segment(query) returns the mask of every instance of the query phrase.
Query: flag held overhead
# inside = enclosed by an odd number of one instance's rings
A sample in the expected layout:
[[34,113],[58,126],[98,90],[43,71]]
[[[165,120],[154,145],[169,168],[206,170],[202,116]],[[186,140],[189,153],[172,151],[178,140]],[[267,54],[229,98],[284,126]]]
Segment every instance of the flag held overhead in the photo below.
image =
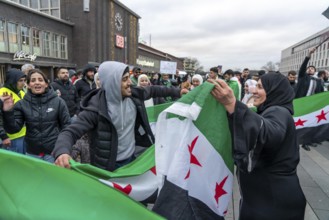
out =
[[321,14],[324,15],[328,20],[329,18],[329,7]]

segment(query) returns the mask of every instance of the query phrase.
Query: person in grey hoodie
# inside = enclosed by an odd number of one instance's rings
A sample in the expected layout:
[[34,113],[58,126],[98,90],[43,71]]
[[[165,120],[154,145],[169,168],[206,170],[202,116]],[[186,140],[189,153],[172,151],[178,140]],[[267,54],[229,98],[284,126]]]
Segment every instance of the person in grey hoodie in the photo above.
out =
[[76,122],[70,125],[61,132],[56,142],[54,150],[52,154],[56,159],[55,164],[59,166],[69,168],[70,163],[72,146],[81,136],[87,132],[90,140],[90,161],[92,165],[110,171],[129,163],[135,159],[135,147],[150,147],[154,142],[154,137],[148,121],[144,100],[148,100],[152,97],[160,97],[172,96],[179,97],[188,91],[175,88],[168,88],[164,86],[137,87],[133,86],[129,74],[129,67],[123,63],[112,61],[106,61],[101,64],[98,70],[101,88],[91,91],[83,100],[81,104],[82,110],[78,116]]

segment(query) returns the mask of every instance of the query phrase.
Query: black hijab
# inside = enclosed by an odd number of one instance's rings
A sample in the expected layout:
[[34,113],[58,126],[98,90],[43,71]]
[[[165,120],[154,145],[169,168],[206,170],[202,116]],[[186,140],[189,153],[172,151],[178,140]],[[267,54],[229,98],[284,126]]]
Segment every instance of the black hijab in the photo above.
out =
[[266,98],[265,102],[260,105],[257,110],[258,114],[262,112],[266,109],[271,106],[280,106],[285,108],[289,110],[289,111],[292,115],[294,114],[293,107],[294,92],[292,87],[290,85],[289,81],[285,76],[278,72],[272,72],[262,76],[260,79],[262,83],[264,89],[266,93]]

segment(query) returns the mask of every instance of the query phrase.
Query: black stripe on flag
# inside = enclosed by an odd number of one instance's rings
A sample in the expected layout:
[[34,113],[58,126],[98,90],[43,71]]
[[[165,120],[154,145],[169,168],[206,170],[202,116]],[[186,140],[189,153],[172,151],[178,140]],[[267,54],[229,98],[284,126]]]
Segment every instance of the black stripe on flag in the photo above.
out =
[[324,141],[329,140],[329,136],[328,134],[329,128],[329,124],[325,124],[315,127],[308,127],[300,129],[297,129],[296,134],[297,132],[297,136],[298,144],[306,144],[306,145],[314,143],[320,143]]
[[224,220],[224,217],[218,215],[214,212],[205,204],[201,201],[195,198],[189,196],[187,191],[170,182],[166,180],[165,181],[163,188],[162,188],[154,206],[152,210],[162,216],[168,219],[183,220],[192,220],[196,219],[200,220],[209,219],[213,219]]
[[321,14],[324,15],[328,20],[329,18],[329,6],[326,11],[325,9],[325,11]]

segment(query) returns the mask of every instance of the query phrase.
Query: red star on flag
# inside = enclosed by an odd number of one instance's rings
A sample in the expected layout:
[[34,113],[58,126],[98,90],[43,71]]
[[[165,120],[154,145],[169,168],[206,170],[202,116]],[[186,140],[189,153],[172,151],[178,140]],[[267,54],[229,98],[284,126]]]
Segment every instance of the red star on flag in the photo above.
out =
[[132,190],[132,187],[129,183],[127,186],[123,187],[118,184],[117,184],[113,182],[113,187],[123,192],[128,195],[130,194]]
[[155,176],[156,174],[156,166],[155,166],[151,168],[150,170]]
[[216,201],[217,205],[218,205],[219,196],[220,198],[223,194],[224,195],[228,193],[223,189],[223,187],[225,184],[228,177],[227,175],[219,184],[216,181],[215,195],[214,197]]
[[[198,136],[192,141],[191,145],[188,145],[188,149],[190,154],[190,164],[194,164],[198,166],[202,167],[202,166],[199,162],[195,155],[192,153],[195,146],[196,142],[198,138]],[[185,178],[185,179],[189,178],[190,174],[190,168],[189,170]]]
[[326,118],[326,114],[328,114],[328,112],[326,113],[324,113],[324,110],[322,110],[320,115],[315,116],[318,118],[317,124],[318,123],[322,120],[328,120]]
[[304,123],[308,120],[304,120],[298,119],[297,123],[296,121],[295,124],[296,128],[298,126],[304,126]]

